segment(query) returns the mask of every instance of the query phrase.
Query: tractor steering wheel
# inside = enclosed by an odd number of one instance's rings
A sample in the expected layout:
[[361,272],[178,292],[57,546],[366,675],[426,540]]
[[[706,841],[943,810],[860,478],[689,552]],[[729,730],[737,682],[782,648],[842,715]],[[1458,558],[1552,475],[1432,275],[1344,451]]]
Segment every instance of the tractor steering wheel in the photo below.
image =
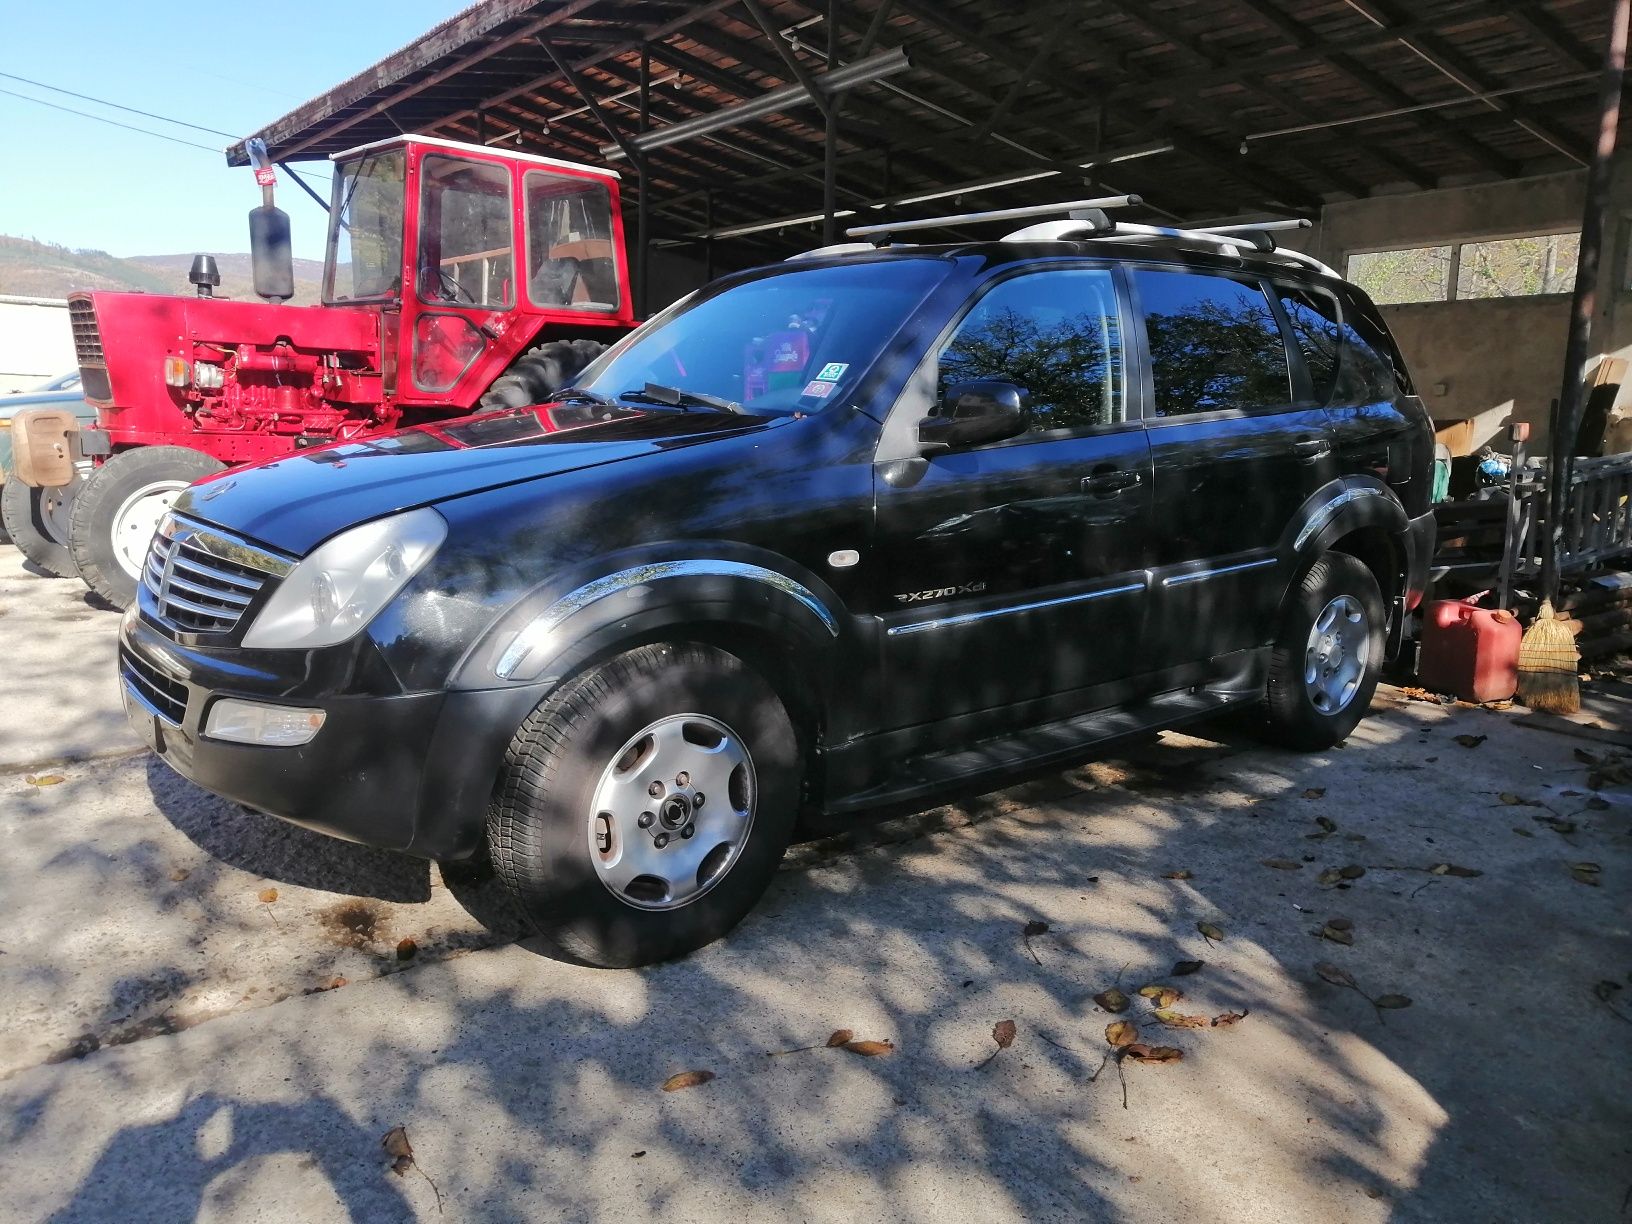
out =
[[443,299],[457,303],[461,301],[471,305],[477,304],[473,296],[468,293],[451,274],[441,267],[426,266],[422,271],[422,280],[434,273],[439,281]]

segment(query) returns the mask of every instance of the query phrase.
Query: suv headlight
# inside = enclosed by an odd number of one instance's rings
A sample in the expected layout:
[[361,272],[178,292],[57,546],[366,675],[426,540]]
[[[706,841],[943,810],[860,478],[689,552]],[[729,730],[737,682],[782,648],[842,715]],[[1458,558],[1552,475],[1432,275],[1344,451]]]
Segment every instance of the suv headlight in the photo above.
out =
[[431,508],[423,508],[357,526],[327,541],[296,565],[276,589],[243,638],[245,648],[314,648],[338,644],[353,636],[375,616],[434,554],[447,534],[447,522]]

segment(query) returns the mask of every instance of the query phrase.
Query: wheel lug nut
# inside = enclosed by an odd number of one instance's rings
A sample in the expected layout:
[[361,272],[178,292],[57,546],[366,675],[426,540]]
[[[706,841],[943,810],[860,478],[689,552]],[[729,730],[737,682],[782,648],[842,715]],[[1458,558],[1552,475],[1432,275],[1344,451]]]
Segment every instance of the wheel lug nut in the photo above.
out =
[[642,812],[638,818],[637,823],[639,827],[644,829],[651,827],[655,820],[655,815],[651,812]]
[[689,839],[693,837],[695,833],[695,825],[688,823],[681,831],[681,837],[684,839]]
[[654,839],[655,848],[661,849],[665,848],[669,841],[669,836],[665,833],[658,833]]
[[693,808],[701,807],[704,803],[705,799],[705,795],[701,792],[695,792],[693,799]]
[[682,787],[687,786],[690,781],[690,776],[688,771],[681,771],[676,777],[676,785]]
[[649,784],[648,791],[648,795],[654,798],[660,797],[663,793],[664,789],[662,782],[658,780],[654,780]]

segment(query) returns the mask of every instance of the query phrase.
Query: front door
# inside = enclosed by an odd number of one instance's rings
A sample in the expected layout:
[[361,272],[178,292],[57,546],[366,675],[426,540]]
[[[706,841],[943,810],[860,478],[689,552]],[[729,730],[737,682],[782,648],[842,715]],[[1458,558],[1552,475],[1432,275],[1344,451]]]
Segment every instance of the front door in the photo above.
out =
[[1300,359],[1292,361],[1275,306],[1259,280],[1180,270],[1135,269],[1130,275],[1149,356],[1151,392],[1147,422],[1155,470],[1152,541],[1155,567],[1146,646],[1151,663],[1162,667],[1203,660],[1264,643],[1273,636],[1281,596],[1291,576],[1281,549],[1284,533],[1308,495],[1337,474],[1329,422]]
[[903,727],[1073,691],[1135,670],[1145,604],[1145,560],[1152,476],[1149,448],[1129,395],[1124,352],[1124,315],[1115,274],[1101,267],[1059,267],[1000,280],[986,290],[929,356],[896,407],[884,437],[915,437],[916,423],[952,384],[973,378],[1015,383],[1029,395],[1029,428],[1019,436],[991,444],[900,457],[882,448],[877,474],[875,605],[882,613],[887,726]]

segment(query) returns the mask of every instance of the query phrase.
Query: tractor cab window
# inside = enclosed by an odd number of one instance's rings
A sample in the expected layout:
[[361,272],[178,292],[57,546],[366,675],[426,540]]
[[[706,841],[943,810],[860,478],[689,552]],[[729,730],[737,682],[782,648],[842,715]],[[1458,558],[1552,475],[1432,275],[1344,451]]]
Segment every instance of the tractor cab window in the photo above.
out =
[[509,171],[501,166],[441,156],[427,156],[422,165],[420,236],[417,277],[419,298],[425,302],[507,310],[515,302]]
[[617,310],[621,297],[612,228],[610,193],[603,182],[531,170],[524,177],[528,244],[528,294],[534,306],[588,310]]
[[399,291],[403,235],[405,158],[401,150],[367,154],[338,166],[333,182],[333,200],[326,256],[323,299],[330,304],[395,296]]

